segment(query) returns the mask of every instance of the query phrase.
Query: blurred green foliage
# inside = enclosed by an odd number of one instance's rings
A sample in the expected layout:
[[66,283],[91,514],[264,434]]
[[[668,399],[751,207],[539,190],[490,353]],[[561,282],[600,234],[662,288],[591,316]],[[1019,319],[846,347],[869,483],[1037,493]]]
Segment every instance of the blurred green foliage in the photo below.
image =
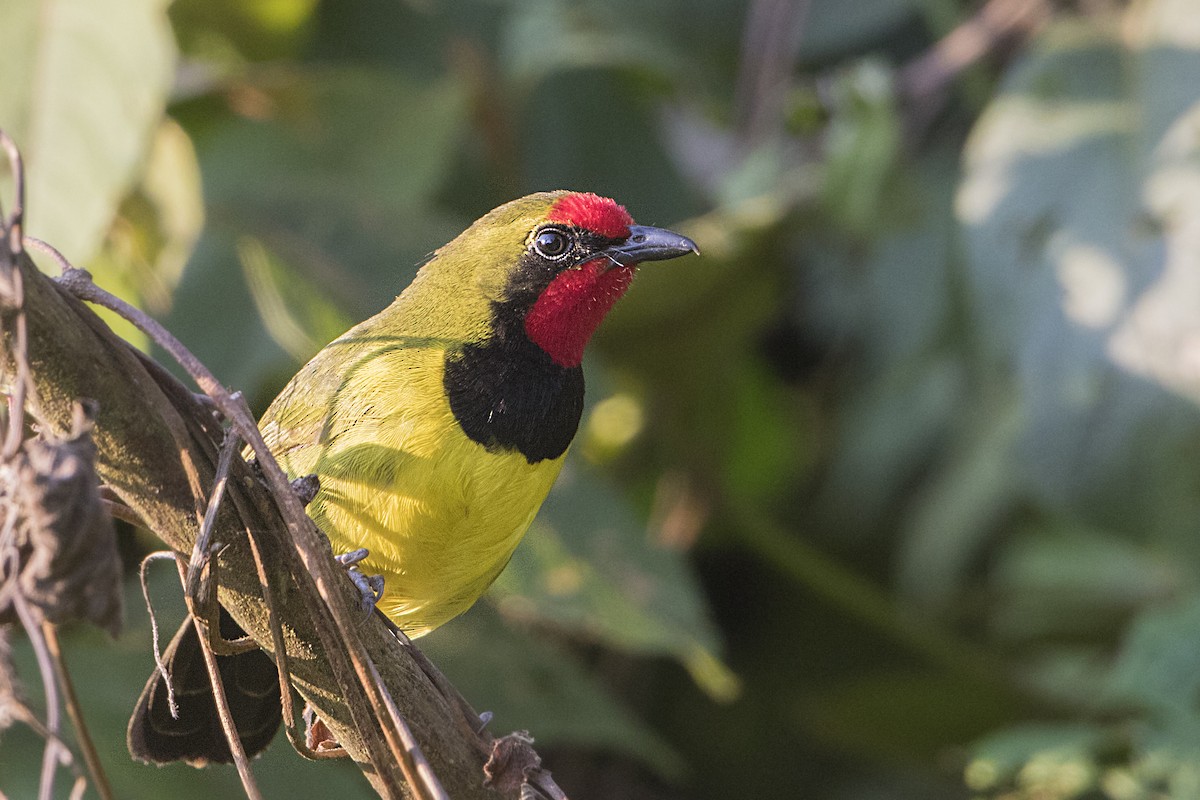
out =
[[[476,705],[496,711],[495,729],[529,728],[571,797],[748,797],[1177,800],[1200,797],[1200,268],[1200,33],[1192,0],[1083,3],[990,0],[987,13],[1039,10],[1041,25],[995,46],[991,57],[931,76],[930,47],[978,13],[980,4],[946,0],[655,0],[353,0],[10,0],[0,11],[0,123],[23,147],[30,175],[28,229],[161,318],[222,378],[262,407],[310,353],[402,290],[424,257],[491,206],[530,191],[567,186],[617,197],[640,222],[677,226],[700,242],[703,258],[646,268],[605,326],[589,363],[589,409],[567,472],[488,602],[421,643]],[[66,639],[92,727],[120,797],[227,796],[237,791],[231,770],[144,769],[123,757],[123,720],[151,667],[145,618],[130,598],[130,630],[114,645],[84,630]],[[269,796],[368,793],[350,768],[305,764],[279,743],[258,766]],[[0,741],[0,791],[30,797],[41,744],[19,725]],[[23,677],[33,680],[26,650],[16,649]]]

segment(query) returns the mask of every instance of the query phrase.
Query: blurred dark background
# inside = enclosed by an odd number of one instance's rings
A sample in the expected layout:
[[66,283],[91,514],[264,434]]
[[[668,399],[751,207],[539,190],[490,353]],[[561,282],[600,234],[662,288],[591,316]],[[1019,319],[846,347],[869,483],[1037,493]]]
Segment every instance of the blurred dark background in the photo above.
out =
[[[342,330],[390,302],[426,255],[495,204],[538,189],[573,188],[615,197],[642,223],[671,226],[697,239],[703,257],[647,266],[603,329],[587,366],[590,406],[562,482],[487,601],[420,643],[477,707],[494,710],[493,731],[529,728],[553,774],[574,799],[800,797],[835,800],[1200,798],[1200,18],[1193,0],[986,0],[176,0],[11,0],[0,9],[0,123],[23,147],[30,176],[29,232],[55,244],[105,286],[154,313],[260,411],[303,361]],[[152,666],[145,612],[131,580],[126,631],[115,643],[82,626],[64,638],[89,721],[119,797],[234,797],[239,791],[233,769],[154,769],[128,763],[123,721]],[[254,766],[268,796],[367,796],[370,790],[349,765],[305,762],[280,741]],[[0,792],[34,797],[41,741],[19,724],[0,737]],[[152,580],[164,618],[182,613],[171,569]],[[123,530],[131,564],[155,545],[149,535]],[[16,642],[17,665],[39,697],[26,645]]]

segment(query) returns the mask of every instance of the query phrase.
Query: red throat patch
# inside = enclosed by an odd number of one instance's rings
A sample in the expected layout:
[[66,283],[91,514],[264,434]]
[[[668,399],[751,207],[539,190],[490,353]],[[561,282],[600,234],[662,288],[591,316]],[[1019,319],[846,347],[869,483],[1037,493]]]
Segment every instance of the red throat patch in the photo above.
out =
[[601,197],[591,193],[572,193],[564,196],[552,205],[546,217],[548,221],[579,227],[608,238],[623,238],[629,235],[629,226],[633,224],[633,220],[624,207],[610,199]]
[[526,335],[562,367],[575,367],[581,363],[584,349],[602,320],[627,289],[634,275],[634,266],[613,266],[607,258],[597,258],[576,268],[563,271],[544,290],[525,317]]

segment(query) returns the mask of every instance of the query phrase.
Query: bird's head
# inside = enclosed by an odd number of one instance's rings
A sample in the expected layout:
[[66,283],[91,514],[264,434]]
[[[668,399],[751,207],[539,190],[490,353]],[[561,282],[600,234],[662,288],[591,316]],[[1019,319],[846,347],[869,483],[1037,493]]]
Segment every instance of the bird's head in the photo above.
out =
[[612,200],[588,193],[560,191],[529,195],[492,210],[439,252],[437,261],[452,265],[470,275],[477,293],[488,301],[492,335],[524,335],[562,367],[579,366],[585,346],[598,326],[630,284],[639,263],[672,258],[699,251],[691,239],[664,229],[637,225],[623,207]]

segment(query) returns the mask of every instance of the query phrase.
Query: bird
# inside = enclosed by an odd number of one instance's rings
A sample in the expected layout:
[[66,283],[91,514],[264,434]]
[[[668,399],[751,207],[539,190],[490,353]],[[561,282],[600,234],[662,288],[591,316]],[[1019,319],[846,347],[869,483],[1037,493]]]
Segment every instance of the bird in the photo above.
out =
[[[315,475],[320,486],[306,509],[339,554],[368,551],[358,567],[363,573],[382,576],[383,590],[375,606],[411,638],[422,636],[467,610],[502,572],[557,478],[582,417],[584,393],[583,354],[596,329],[632,283],[639,264],[700,253],[692,239],[663,228],[637,225],[622,204],[594,193],[560,190],[531,194],[494,208],[433,254],[392,304],[323,347],[287,384],[260,419],[260,429],[271,452],[291,478]],[[127,742],[134,757],[146,762],[229,763],[232,759],[213,706],[192,625],[186,623],[164,653],[189,719],[168,714],[165,687],[157,674],[148,681],[129,725]],[[274,664],[258,650],[218,659],[247,754],[265,749],[279,724],[278,685]],[[222,628],[233,623],[222,610]]]

